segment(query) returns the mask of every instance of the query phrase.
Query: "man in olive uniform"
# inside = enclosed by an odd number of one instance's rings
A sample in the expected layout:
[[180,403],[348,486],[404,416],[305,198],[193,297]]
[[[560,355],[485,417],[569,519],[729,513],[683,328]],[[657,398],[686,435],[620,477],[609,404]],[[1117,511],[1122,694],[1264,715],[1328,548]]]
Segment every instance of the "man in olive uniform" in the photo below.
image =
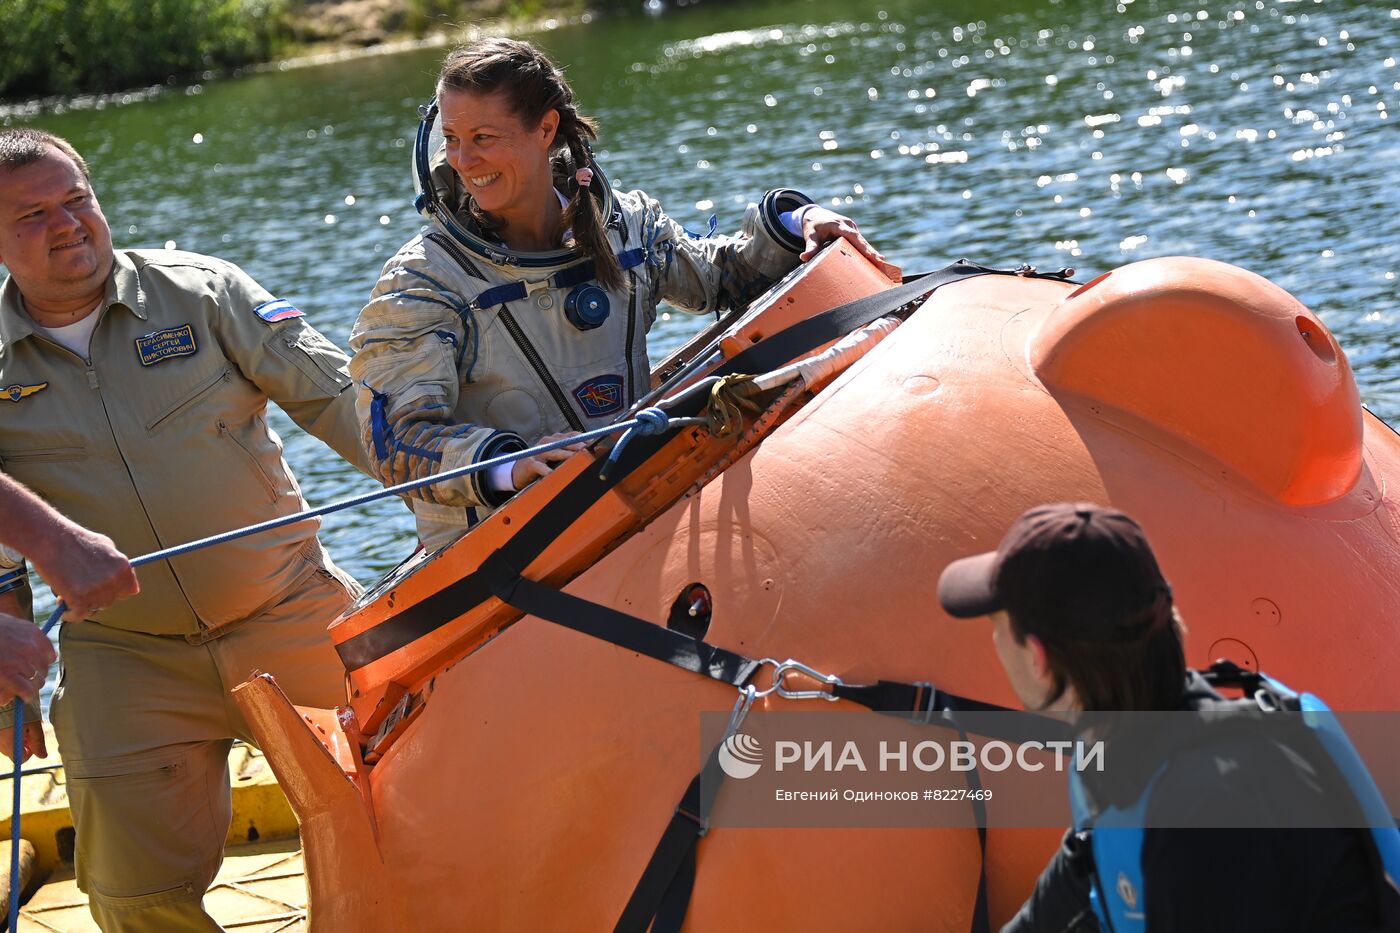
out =
[[[31,129],[0,129],[0,260],[11,274],[0,290],[0,465],[77,523],[109,536],[123,553],[137,555],[301,510],[305,503],[263,415],[270,397],[297,423],[359,467],[364,463],[344,354],[307,324],[297,307],[277,299],[229,262],[180,251],[115,250],[84,161],[67,141]],[[63,670],[51,710],[77,833],[76,877],[105,931],[219,930],[201,901],[220,864],[231,812],[226,756],[233,738],[251,738],[228,692],[257,668],[272,672],[294,703],[327,707],[343,701],[343,671],[324,629],[360,589],[330,562],[311,520],[140,568],[140,594],[63,626],[60,643]],[[25,613],[26,593],[0,594],[0,612]],[[43,751],[42,732],[26,734],[29,751]],[[10,748],[8,716],[0,743]]]

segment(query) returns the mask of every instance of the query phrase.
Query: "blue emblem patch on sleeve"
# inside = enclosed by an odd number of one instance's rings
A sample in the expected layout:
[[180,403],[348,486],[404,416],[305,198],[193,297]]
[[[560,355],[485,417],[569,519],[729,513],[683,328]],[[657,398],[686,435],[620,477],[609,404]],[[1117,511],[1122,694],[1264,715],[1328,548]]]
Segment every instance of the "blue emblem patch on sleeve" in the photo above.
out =
[[191,324],[185,324],[178,327],[155,332],[136,338],[135,344],[142,366],[150,366],[171,358],[192,355],[198,350]]
[[617,413],[623,409],[623,378],[617,374],[608,374],[591,378],[573,390],[573,394],[588,417],[593,418]]
[[276,299],[257,306],[253,309],[255,314],[268,323],[274,323],[284,320],[304,316],[304,313],[289,302],[283,299]]

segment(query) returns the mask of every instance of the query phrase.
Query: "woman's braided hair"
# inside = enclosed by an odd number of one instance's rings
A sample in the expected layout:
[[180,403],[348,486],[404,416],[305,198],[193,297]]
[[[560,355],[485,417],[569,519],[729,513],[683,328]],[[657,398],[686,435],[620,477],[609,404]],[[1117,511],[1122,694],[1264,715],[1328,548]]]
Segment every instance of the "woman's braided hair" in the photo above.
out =
[[[597,139],[596,121],[577,112],[573,91],[561,71],[543,52],[527,42],[505,38],[485,38],[453,50],[445,60],[438,79],[439,93],[446,88],[478,94],[502,93],[517,117],[528,126],[536,125],[550,109],[558,112],[560,120],[555,141],[560,150],[566,149],[574,168],[592,167],[588,141]],[[561,219],[560,234],[571,227],[579,249],[594,261],[597,279],[607,287],[616,287],[622,284],[622,271],[607,238],[607,228],[598,203],[585,186],[578,185]],[[492,228],[491,218],[477,216],[487,230]]]

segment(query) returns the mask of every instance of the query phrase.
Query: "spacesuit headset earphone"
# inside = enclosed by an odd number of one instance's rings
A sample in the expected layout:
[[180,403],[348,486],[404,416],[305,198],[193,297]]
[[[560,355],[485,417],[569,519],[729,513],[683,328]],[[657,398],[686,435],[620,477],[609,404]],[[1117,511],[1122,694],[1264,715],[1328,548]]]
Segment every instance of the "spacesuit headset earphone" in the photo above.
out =
[[[440,147],[440,135],[434,140],[440,109],[436,95],[426,104],[419,107],[420,120],[413,151],[414,176],[416,191],[414,209],[428,219],[436,218],[455,242],[494,263],[529,269],[554,266],[578,257],[581,251],[574,247],[542,253],[528,253],[511,250],[500,244],[487,241],[458,222],[452,209],[441,202],[442,195],[432,179],[432,156]],[[575,285],[567,295],[564,304],[564,316],[577,329],[585,331],[597,328],[607,320],[611,309],[607,291],[592,281]],[[610,216],[613,210],[611,187],[597,163],[589,164],[600,198],[599,209],[604,217]]]

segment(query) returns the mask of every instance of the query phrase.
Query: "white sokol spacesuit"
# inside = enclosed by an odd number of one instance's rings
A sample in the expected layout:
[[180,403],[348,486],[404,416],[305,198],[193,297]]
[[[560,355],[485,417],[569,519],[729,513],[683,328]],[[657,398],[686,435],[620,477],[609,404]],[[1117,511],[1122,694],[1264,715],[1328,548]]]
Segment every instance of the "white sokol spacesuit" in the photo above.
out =
[[[419,179],[431,225],[407,243],[387,264],[353,330],[351,373],[358,389],[357,410],[372,464],[385,485],[402,483],[491,458],[554,433],[585,430],[608,423],[651,388],[645,337],[663,300],[695,314],[743,307],[797,265],[804,241],[791,230],[793,212],[811,200],[792,190],[774,190],[748,209],[740,235],[695,237],[665,214],[658,203],[640,191],[614,191],[599,171],[590,188],[609,224],[609,240],[624,270],[622,288],[606,290],[594,279],[591,261],[571,245],[550,253],[521,253],[490,240],[470,217],[459,181],[439,155],[429,167],[419,150]],[[479,473],[414,490],[411,500],[422,545],[431,550],[451,542],[511,495]],[[571,166],[560,165],[555,184],[566,197],[575,191]]]

